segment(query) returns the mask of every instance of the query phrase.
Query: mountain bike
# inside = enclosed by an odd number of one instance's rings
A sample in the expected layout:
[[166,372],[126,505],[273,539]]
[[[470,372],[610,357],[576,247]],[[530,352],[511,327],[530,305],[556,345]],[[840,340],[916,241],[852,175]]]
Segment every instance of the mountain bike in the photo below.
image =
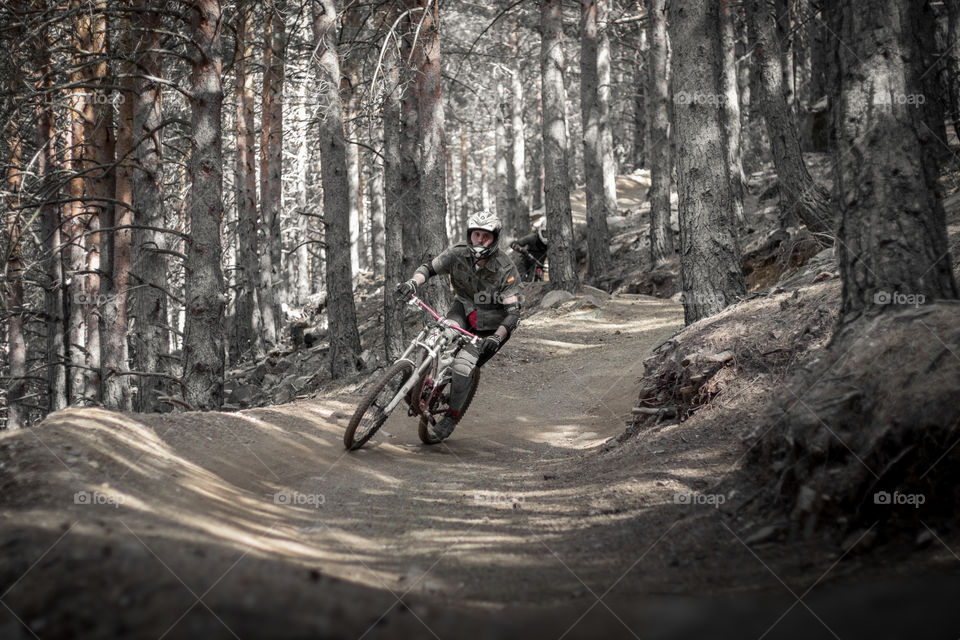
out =
[[[372,383],[353,415],[345,431],[343,441],[347,450],[356,450],[368,442],[401,403],[406,403],[408,416],[419,416],[418,434],[423,444],[439,443],[430,433],[430,428],[448,409],[449,392],[453,376],[453,362],[459,350],[467,344],[478,346],[482,339],[437,313],[415,295],[411,295],[409,305],[418,307],[433,316],[397,360],[391,364],[383,374]],[[471,403],[479,383],[480,369],[475,367],[470,383],[470,388],[461,415],[465,412]]]

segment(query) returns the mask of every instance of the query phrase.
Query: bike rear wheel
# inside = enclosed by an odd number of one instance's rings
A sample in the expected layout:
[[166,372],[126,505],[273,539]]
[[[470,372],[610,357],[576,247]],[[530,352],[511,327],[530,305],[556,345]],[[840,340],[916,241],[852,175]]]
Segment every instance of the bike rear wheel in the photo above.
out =
[[[426,414],[422,414],[420,420],[418,431],[418,435],[424,444],[436,444],[441,441],[432,436],[430,432],[430,416]],[[463,408],[461,411],[461,420],[472,402],[478,387],[480,378],[480,367],[475,367],[471,379],[471,385]],[[437,407],[438,413],[441,413],[448,408],[447,400],[449,396],[449,387],[445,392],[443,400]]]
[[392,365],[383,376],[364,396],[350,421],[344,434],[343,442],[347,450],[354,450],[360,448],[371,438],[387,419],[389,415],[383,410],[396,395],[402,386],[407,382],[414,371],[414,366],[410,361],[400,360]]

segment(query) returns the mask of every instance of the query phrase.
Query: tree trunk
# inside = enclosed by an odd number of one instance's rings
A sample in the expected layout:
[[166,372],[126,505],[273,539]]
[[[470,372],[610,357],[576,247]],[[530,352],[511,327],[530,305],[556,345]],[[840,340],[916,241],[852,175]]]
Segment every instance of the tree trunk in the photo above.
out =
[[[101,338],[100,325],[105,309],[102,303],[101,283],[106,282],[105,292],[110,292],[109,280],[112,276],[111,240],[106,239],[107,255],[101,255],[101,234],[95,232],[101,227],[111,229],[114,223],[115,173],[113,169],[115,149],[112,108],[108,103],[108,27],[105,13],[106,3],[101,1],[90,7],[80,21],[78,32],[81,49],[81,74],[89,93],[82,112],[84,145],[80,149],[84,186],[85,223],[89,234],[86,240],[85,302],[83,308],[86,325],[86,354],[85,397],[88,404],[101,404]],[[101,258],[105,258],[105,270],[101,272]],[[111,320],[109,311],[106,320]]]
[[[598,81],[597,96],[599,111],[599,134],[601,149],[601,163],[603,178],[603,197],[606,202],[605,208],[609,217],[618,213],[616,179],[619,168],[614,150],[613,135],[613,94],[612,57],[609,34],[611,28],[610,17],[610,0],[596,0],[598,32],[597,43],[597,71]],[[609,245],[609,234],[605,219],[600,232],[605,244]]]
[[223,214],[222,161],[222,103],[220,43],[221,8],[219,0],[196,0],[191,7],[191,36],[196,48],[191,64],[191,88],[192,134],[189,167],[191,187],[188,198],[190,222],[185,271],[185,323],[183,343],[183,381],[185,401],[196,410],[217,410],[223,405],[224,351],[222,322],[225,305],[223,278],[221,270],[221,230]]
[[[616,212],[615,194],[611,205],[606,186],[615,183],[615,175],[607,175],[606,159],[607,151],[604,139],[603,113],[609,111],[609,107],[603,105],[601,99],[599,65],[602,59],[599,55],[598,16],[606,0],[582,0],[580,28],[581,46],[581,79],[580,83],[585,184],[587,228],[587,240],[589,261],[588,278],[595,283],[610,270],[608,218]],[[606,84],[609,85],[609,51],[607,46],[606,57]],[[609,91],[605,90],[602,96],[607,99]]]
[[569,180],[567,131],[565,113],[566,95],[563,76],[565,65],[563,46],[562,12],[560,0],[541,0],[541,49],[540,58],[542,82],[543,120],[543,159],[545,175],[545,199],[548,230],[548,258],[550,266],[549,275],[552,288],[572,291],[579,286],[575,265]]
[[[935,143],[924,126],[923,113],[900,96],[921,95],[919,76],[910,69],[909,60],[919,55],[913,35],[918,15],[894,0],[886,0],[874,9],[852,3],[846,5],[843,21],[853,52],[840,47],[839,58],[844,79],[841,97],[836,192],[841,217],[838,237],[843,296],[838,332],[861,317],[897,308],[900,297],[913,296],[926,301],[957,297],[957,286],[952,273],[946,233],[945,216],[939,193],[939,166],[925,147]],[[884,16],[893,22],[880,21]]]
[[496,101],[494,109],[494,192],[495,210],[504,227],[504,235],[510,234],[514,226],[512,203],[511,185],[509,181],[508,154],[509,143],[506,130],[505,114],[509,108],[508,101],[504,85],[503,73],[497,70]]
[[286,301],[286,280],[284,276],[282,252],[281,219],[283,190],[282,185],[283,95],[285,68],[286,46],[285,16],[286,0],[271,0],[265,4],[263,92],[261,114],[261,140],[260,147],[261,161],[260,184],[262,219],[265,226],[266,247],[260,247],[269,257],[269,271],[272,300],[261,299],[261,306],[271,301],[275,334],[266,336],[269,343],[274,344],[279,340],[280,304]]
[[[324,217],[327,247],[347,247],[350,240],[349,215],[349,184],[343,123],[343,104],[339,95],[340,71],[337,43],[336,9],[333,0],[316,0],[312,5],[313,33],[316,43],[318,60],[319,136],[323,190]],[[330,361],[331,375],[336,378],[354,373],[361,346],[358,332],[352,282],[352,270],[349,251],[328,250],[326,254],[327,262],[327,309],[329,320]]]
[[720,62],[720,92],[723,97],[723,106],[721,113],[728,178],[731,189],[731,203],[735,228],[742,229],[746,226],[743,209],[743,201],[745,178],[742,163],[740,113],[736,67],[735,43],[736,45],[733,0],[720,0],[718,19],[719,30],[718,55]]
[[401,76],[400,81],[404,86],[402,97],[400,141],[401,165],[401,206],[403,261],[404,279],[411,277],[414,270],[423,262],[423,254],[419,232],[420,214],[420,158],[418,152],[419,123],[418,92],[412,88],[416,86],[416,75],[408,62],[412,59],[412,43],[414,24],[408,14],[401,23],[400,27],[403,31],[400,54],[401,66]]
[[384,276],[384,228],[385,222],[384,199],[384,189],[383,168],[381,162],[375,162],[371,168],[370,178],[367,182],[370,206],[370,233],[371,267],[375,278],[380,278]]
[[296,211],[298,233],[296,239],[294,252],[296,256],[295,285],[295,304],[302,307],[311,293],[309,269],[309,247],[308,240],[312,234],[312,216],[306,215],[309,211],[308,196],[310,190],[309,173],[312,146],[310,142],[309,129],[310,124],[307,107],[307,80],[302,80],[299,85],[297,100],[297,137],[300,141],[297,158],[297,213]]
[[670,119],[669,106],[671,69],[665,0],[650,0],[648,25],[649,55],[649,118],[651,187],[649,192],[650,210],[650,249],[651,267],[657,267],[675,255],[675,244],[670,220],[671,214],[670,200],[672,167]]
[[937,16],[929,0],[911,2],[909,15],[903,17],[904,21],[910,21],[909,34],[914,40],[910,45],[912,55],[907,61],[908,68],[915,81],[915,93],[899,99],[907,101],[911,106],[915,105],[922,117],[922,126],[925,135],[931,137],[930,144],[924,144],[925,150],[933,155],[938,162],[945,161],[950,158],[953,153],[948,146],[945,122],[947,110],[945,106],[949,92],[944,90],[944,84],[940,78],[949,61],[944,59],[945,52],[940,51],[937,47]]
[[[112,224],[118,228],[103,235],[102,253],[110,258],[103,266],[105,273],[109,268],[110,276],[104,280],[101,330],[103,403],[107,408],[124,411],[132,411],[132,391],[128,372],[127,310],[130,282],[133,199],[132,185],[134,134],[133,129],[134,81],[132,77],[121,77],[120,82],[122,99],[118,106],[116,158],[119,164],[116,169],[115,194],[116,204]],[[128,18],[123,20],[120,37],[124,56],[138,57],[139,52],[135,49],[133,36]],[[129,76],[135,72],[134,64],[125,61],[120,67],[124,76]],[[109,220],[105,226],[111,226]]]
[[[518,59],[513,62],[511,70],[511,101],[510,105],[511,131],[511,160],[508,170],[508,179],[511,185],[510,191],[514,225],[512,232],[518,238],[530,232],[530,216],[526,170],[525,126],[523,120],[524,92],[520,63]],[[519,40],[516,25],[513,26],[512,40],[515,50],[519,50]],[[467,196],[464,190],[463,198]]]
[[[341,82],[341,97],[345,110],[344,130],[347,141],[346,151],[347,157],[347,172],[349,183],[348,195],[350,210],[349,222],[350,226],[350,245],[353,288],[358,286],[360,271],[366,268],[366,250],[363,231],[364,223],[364,214],[361,181],[361,164],[359,148],[356,142],[359,136],[358,116],[361,112],[359,66],[362,62],[357,55],[350,55],[348,48],[342,55]],[[349,3],[342,10],[340,41],[346,43],[355,42],[359,37],[367,14],[357,6]]]
[[68,129],[66,143],[68,162],[71,177],[68,182],[68,203],[64,206],[63,219],[64,259],[63,268],[65,283],[67,354],[69,363],[67,388],[69,406],[84,406],[85,372],[86,362],[84,347],[86,339],[83,305],[86,300],[85,282],[81,274],[86,268],[84,257],[85,251],[83,201],[83,181],[80,175],[81,154],[80,149],[83,143],[83,130],[81,116],[84,98],[81,90],[73,89],[70,96],[71,109],[66,117]]
[[[161,229],[165,226],[163,196],[162,94],[160,82],[139,76],[135,79],[134,136],[136,147],[136,168],[133,174],[133,196],[138,228],[134,230],[135,263],[131,275],[137,288],[134,298],[136,330],[133,334],[136,370],[147,374],[163,372],[167,367],[164,360],[169,350],[166,289],[168,285],[166,256],[167,240]],[[131,20],[135,39],[142,42],[143,54],[138,62],[143,75],[159,79],[163,77],[162,57],[159,52],[161,17],[148,0],[135,0]],[[160,405],[158,398],[166,387],[157,376],[143,375],[138,377],[136,409],[142,412],[158,411]]]
[[[46,364],[47,408],[49,413],[67,407],[67,381],[64,313],[65,309],[60,218],[57,206],[45,203],[40,205],[38,213],[46,250],[44,256],[44,306],[46,318]],[[37,154],[37,165],[36,172],[40,180],[40,189],[44,199],[55,199],[53,176],[56,172],[56,136],[53,110],[47,100],[38,100],[35,110],[37,125],[35,132],[36,148],[40,150]],[[39,27],[30,45],[34,55],[34,66],[39,78],[34,85],[39,94],[45,95],[52,89],[53,81],[50,71],[49,37],[47,27]]]
[[797,217],[811,232],[819,234],[832,234],[834,225],[829,195],[810,175],[803,161],[795,119],[785,98],[779,46],[776,35],[776,17],[771,14],[765,0],[748,0],[748,22],[754,50],[755,69],[759,76],[759,110],[765,120],[777,176],[780,196],[781,222],[790,226]]
[[460,190],[461,194],[459,224],[460,234],[465,234],[467,221],[470,214],[469,176],[468,153],[468,137],[466,124],[462,123],[460,129]]
[[[363,256],[365,252],[362,241],[362,201],[359,196],[360,183],[359,178],[360,165],[358,147],[352,142],[348,142],[345,147],[347,162],[347,171],[348,185],[350,254],[353,285],[355,289],[359,281],[359,273],[364,264]],[[348,108],[347,121],[352,123],[357,113],[350,108],[351,100],[345,100],[344,104]],[[356,136],[355,127],[351,124],[344,124],[347,137],[352,140]]]
[[796,86],[794,68],[793,28],[794,18],[793,10],[794,6],[793,0],[774,0],[773,6],[775,22],[775,41],[778,45],[777,49],[779,53],[782,92],[788,109],[795,120],[797,115],[796,104]]
[[641,29],[638,36],[639,44],[634,56],[634,73],[633,114],[634,134],[633,138],[632,157],[634,169],[647,168],[647,150],[645,145],[648,134],[647,127],[647,79],[649,75],[649,47],[646,29]]
[[810,0],[797,0],[795,15],[797,24],[795,28],[797,32],[794,36],[794,53],[796,109],[801,118],[806,118],[812,103],[811,87],[812,71],[812,58],[813,54],[811,46],[815,32],[818,26]]
[[[404,206],[403,157],[401,153],[401,119],[402,107],[400,95],[400,59],[396,47],[388,47],[384,60],[383,146],[384,200],[385,205],[384,226],[384,346],[387,361],[392,361],[400,356],[406,345],[405,341],[402,303],[395,296],[396,285],[412,276],[413,269],[406,270],[404,263]],[[391,12],[391,17],[395,17],[395,12]]]
[[[418,45],[415,49],[413,58],[417,81],[419,126],[420,208],[420,246],[424,261],[441,254],[448,244],[446,233],[446,194],[444,116],[441,88],[441,58],[439,32],[440,26],[439,3],[428,0],[407,0],[407,8],[422,7],[425,11],[419,28]],[[429,286],[427,298],[434,303],[435,308],[448,309],[452,303],[448,276],[433,278]]]
[[717,95],[721,64],[715,52],[719,38],[717,20],[719,0],[700,3],[673,2],[670,6],[670,38],[674,48],[673,62],[678,185],[681,246],[681,275],[685,322],[689,324],[717,313],[746,293],[740,266],[740,254],[732,227],[733,215],[719,111],[712,100],[700,100],[698,96]]
[[488,211],[491,210],[491,205],[489,191],[489,183],[490,185],[487,155],[487,136],[486,131],[480,131],[480,171],[481,175],[480,188],[480,199],[481,209]]
[[236,124],[235,185],[238,216],[237,240],[238,266],[237,272],[238,288],[236,296],[237,347],[238,353],[244,354],[252,350],[254,355],[261,355],[263,351],[260,310],[257,303],[259,241],[258,237],[257,192],[255,161],[254,75],[248,67],[254,56],[254,32],[250,5],[240,5],[237,19],[236,48],[238,58],[235,64],[236,74]]
[[948,18],[946,61],[949,81],[948,87],[949,91],[948,110],[953,126],[955,136],[960,140],[960,46],[957,46],[960,41],[960,0],[945,0]]
[[[6,132],[9,151],[9,163],[6,177],[6,210],[5,230],[7,235],[6,258],[2,283],[7,329],[9,377],[6,401],[6,430],[20,429],[27,426],[28,410],[23,401],[26,391],[26,336],[24,330],[24,298],[21,229],[22,225],[18,198],[23,179],[21,170],[23,141],[17,123],[19,114],[15,112],[10,117]],[[12,69],[8,71],[15,76],[10,86],[17,86],[18,70]]]

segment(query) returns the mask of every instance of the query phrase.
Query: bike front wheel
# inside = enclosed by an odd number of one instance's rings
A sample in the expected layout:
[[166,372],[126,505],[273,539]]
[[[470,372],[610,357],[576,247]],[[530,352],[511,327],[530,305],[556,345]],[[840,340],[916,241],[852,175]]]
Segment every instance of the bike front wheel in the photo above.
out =
[[398,392],[414,373],[414,365],[406,360],[400,360],[392,365],[383,376],[364,396],[350,421],[344,434],[343,442],[346,449],[353,450],[360,448],[371,438],[390,415],[383,410],[394,398]]

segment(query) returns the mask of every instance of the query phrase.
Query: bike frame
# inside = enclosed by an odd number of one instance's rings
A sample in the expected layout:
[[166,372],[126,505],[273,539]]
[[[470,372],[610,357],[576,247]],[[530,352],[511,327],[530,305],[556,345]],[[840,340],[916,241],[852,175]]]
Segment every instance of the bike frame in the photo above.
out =
[[[410,305],[417,306],[426,311],[432,316],[435,322],[424,327],[413,340],[397,361],[405,360],[414,365],[415,371],[383,410],[388,416],[405,396],[416,386],[431,367],[438,364],[440,354],[450,345],[451,341],[445,334],[447,328],[454,329],[465,337],[467,341],[475,345],[479,343],[480,338],[444,317],[441,316],[414,294],[411,294]],[[425,353],[422,361],[418,366],[416,361],[410,357],[417,349],[422,349]],[[421,413],[419,397],[417,401],[416,413]]]

